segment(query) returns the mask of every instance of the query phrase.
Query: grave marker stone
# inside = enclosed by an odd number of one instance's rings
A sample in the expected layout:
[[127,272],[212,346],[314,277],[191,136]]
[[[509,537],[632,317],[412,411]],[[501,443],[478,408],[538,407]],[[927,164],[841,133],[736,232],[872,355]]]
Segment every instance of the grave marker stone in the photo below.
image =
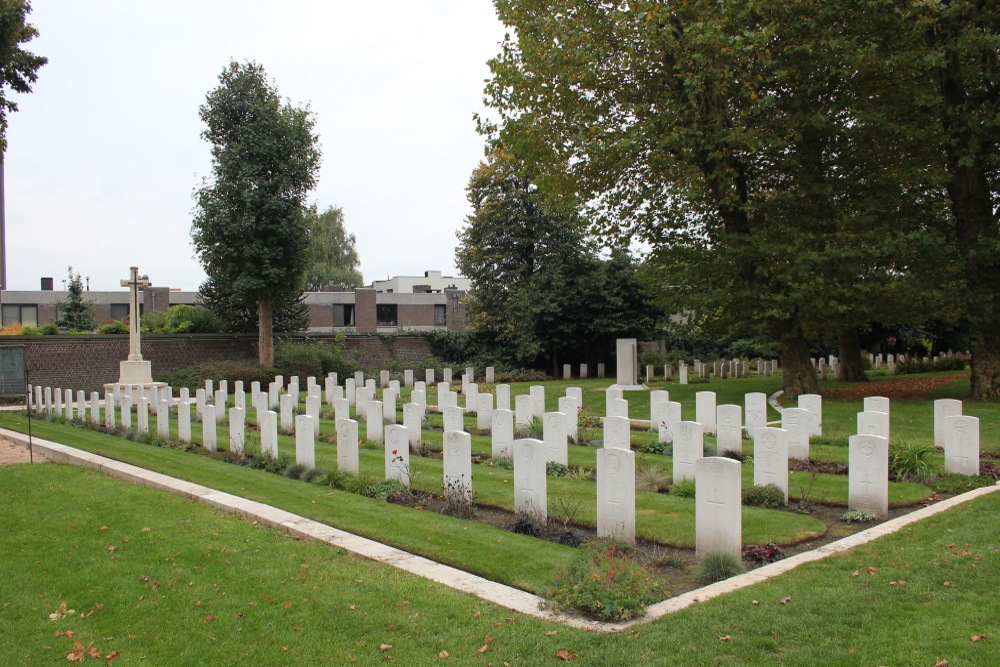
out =
[[873,513],[884,519],[888,514],[888,440],[883,437],[868,435],[854,435],[849,437],[849,509]]
[[533,419],[534,418],[542,419],[545,412],[545,390],[544,386],[538,385],[534,385],[529,388],[529,394],[531,398],[531,406]]
[[105,426],[109,429],[113,429],[116,423],[115,412],[115,400],[113,392],[106,392],[105,395],[104,407],[105,413]]
[[137,422],[139,433],[149,433],[149,401],[145,396],[141,396],[139,400],[137,411]]
[[798,398],[798,407],[807,410],[810,414],[810,422],[809,426],[810,432],[810,436],[822,436],[822,397],[817,394],[801,394]]
[[358,433],[358,422],[350,419],[344,419],[336,421],[337,441],[337,463],[338,469],[355,475],[359,474]]
[[673,437],[673,472],[672,476],[675,483],[684,479],[695,477],[695,461],[702,458],[704,454],[703,428],[700,422],[680,421],[669,425],[670,431]]
[[409,445],[412,452],[419,452],[422,447],[422,419],[423,413],[420,405],[416,403],[410,402],[403,405],[403,425],[408,429],[409,437]]
[[864,398],[863,407],[863,411],[868,412],[882,412],[886,414],[890,414],[890,399],[879,396],[870,396]]
[[695,465],[696,473],[696,555],[700,557],[712,553],[727,554],[737,559],[741,557],[742,520],[741,465],[737,460],[721,457],[699,458]]
[[405,369],[404,372],[404,383],[403,381],[405,387],[410,388],[413,386],[413,369]]
[[442,409],[443,419],[443,431],[464,431],[464,412],[462,408],[456,407],[446,407]]
[[492,394],[485,393],[478,395],[476,408],[477,420],[477,429],[480,431],[487,431],[491,428],[492,422],[493,400]]
[[635,456],[632,451],[615,448],[601,448],[597,452],[597,535],[634,544],[636,511],[635,504]]
[[567,436],[572,442],[577,443],[579,438],[578,429],[578,419],[579,411],[576,399],[571,396],[565,396],[558,399],[558,411],[566,415],[566,424]]
[[743,453],[742,424],[742,409],[740,405],[724,404],[717,406],[717,451],[720,455],[729,451]]
[[669,392],[664,390],[654,390],[650,392],[650,431],[658,431],[660,424],[666,421],[667,405],[670,401],[669,396]]
[[944,448],[944,418],[952,416],[960,416],[963,412],[963,405],[961,400],[953,399],[938,399],[934,401],[934,435],[935,447]]
[[496,400],[496,409],[500,409],[511,410],[511,401],[510,386],[506,384],[499,384],[495,386]]
[[229,448],[231,452],[239,456],[243,456],[245,451],[246,437],[246,408],[238,407],[229,408]]
[[262,454],[269,457],[278,458],[278,437],[277,433],[278,423],[278,414],[272,410],[263,410],[258,412],[258,425],[260,432],[261,446]]
[[631,431],[630,427],[631,421],[627,418],[614,416],[605,418],[603,432],[603,447],[608,448],[626,450],[631,450],[630,443]]
[[682,421],[681,403],[670,400],[666,405],[664,418],[659,422],[658,429],[658,442],[663,443],[673,443],[673,437],[672,424]]
[[486,383],[490,384],[494,384],[495,380],[495,369],[492,365],[485,368],[485,379]]
[[206,405],[202,417],[202,443],[204,448],[210,452],[217,452],[217,435],[216,406],[212,405]]
[[781,488],[784,493],[784,504],[788,504],[788,441],[787,432],[783,429],[764,426],[755,428],[753,433],[754,485],[762,485],[773,484]]
[[523,394],[515,396],[515,427],[519,429],[529,427],[533,419],[532,400],[530,395]]
[[383,390],[382,398],[383,412],[383,418],[386,424],[395,424],[397,421],[397,392],[389,388]]
[[295,430],[296,462],[307,466],[311,468],[315,467],[315,419],[311,416],[306,414],[296,416],[295,421]]
[[156,405],[157,434],[159,438],[169,439],[170,435],[170,402],[165,398],[158,401]]
[[621,399],[612,399],[607,401],[606,417],[621,417],[628,418],[629,408],[628,401]]
[[512,458],[513,454],[512,448],[514,439],[514,413],[507,409],[497,409],[493,411],[491,431],[492,448],[491,455],[494,458]]
[[980,468],[980,423],[978,418],[966,416],[952,416],[944,418],[944,438],[945,472],[966,475],[978,475]]
[[888,439],[890,434],[889,429],[889,415],[883,412],[875,411],[858,412],[857,419],[857,433],[860,435],[873,435],[883,437]]
[[745,407],[745,424],[747,435],[753,438],[755,429],[767,427],[767,395],[762,392],[752,392],[745,395],[744,403]]
[[716,396],[715,392],[709,391],[701,391],[696,393],[696,421],[702,425],[703,433],[715,435],[716,431]]
[[566,414],[559,412],[548,412],[543,415],[542,421],[543,425],[543,439],[545,443],[547,460],[566,466],[568,462],[568,447],[566,429]]
[[789,458],[809,459],[809,438],[812,416],[809,411],[801,408],[786,408],[782,411],[781,428],[787,432],[788,454]]
[[544,442],[532,439],[520,439],[513,442],[514,480],[514,497],[515,513],[532,517],[543,525],[547,520],[546,460]]
[[369,401],[366,419],[366,436],[369,441],[376,444],[383,444],[384,440],[384,426],[382,406],[381,401]]
[[321,399],[318,395],[307,396],[306,403],[306,414],[312,418],[312,423],[314,430],[314,437],[318,437],[320,433],[320,425]]
[[409,451],[409,435],[405,426],[395,425],[386,425],[384,434],[385,448],[385,479],[398,481],[406,487],[410,487]]
[[443,439],[443,485],[444,495],[447,501],[467,505],[471,504],[473,497],[472,492],[471,435],[463,431],[445,431]]
[[293,417],[294,417],[292,408],[293,402],[293,397],[287,393],[280,396],[280,430],[287,435],[293,433],[294,426]]

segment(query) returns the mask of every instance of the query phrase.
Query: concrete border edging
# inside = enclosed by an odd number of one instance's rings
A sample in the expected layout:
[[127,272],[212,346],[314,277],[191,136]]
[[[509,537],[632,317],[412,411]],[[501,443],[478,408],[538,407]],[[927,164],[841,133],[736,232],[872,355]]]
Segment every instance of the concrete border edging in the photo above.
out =
[[[73,465],[98,471],[123,480],[182,496],[302,538],[319,540],[358,556],[380,562],[526,615],[589,631],[616,632],[647,623],[695,604],[762,582],[807,563],[849,550],[895,532],[912,523],[935,515],[968,501],[1000,490],[1000,482],[993,486],[980,488],[920,509],[807,552],[790,557],[723,581],[650,605],[643,617],[620,623],[607,623],[539,607],[544,598],[324,524],[281,509],[61,444],[32,437],[33,446],[53,462]],[[0,428],[0,436],[28,445],[28,436],[19,432]]]

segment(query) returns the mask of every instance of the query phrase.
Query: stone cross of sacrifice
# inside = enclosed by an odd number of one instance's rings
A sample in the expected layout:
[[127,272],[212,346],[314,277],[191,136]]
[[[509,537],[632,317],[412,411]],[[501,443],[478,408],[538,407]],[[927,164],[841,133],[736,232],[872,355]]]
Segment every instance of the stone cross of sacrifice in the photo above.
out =
[[140,316],[139,293],[140,288],[151,286],[148,275],[138,276],[138,267],[132,266],[130,270],[130,279],[120,281],[120,286],[130,288],[129,317],[130,321],[129,338],[130,347],[128,361],[142,361],[140,345],[139,322]]

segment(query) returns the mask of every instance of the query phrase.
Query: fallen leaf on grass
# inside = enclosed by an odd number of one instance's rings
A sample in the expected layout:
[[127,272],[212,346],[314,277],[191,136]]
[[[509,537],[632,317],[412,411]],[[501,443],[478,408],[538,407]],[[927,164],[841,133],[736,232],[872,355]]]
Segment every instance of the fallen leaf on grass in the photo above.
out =
[[489,646],[487,643],[477,650],[478,655],[479,654],[483,654],[489,650]]
[[761,603],[757,600],[753,600],[752,603],[753,606],[759,606],[760,604]]
[[970,638],[972,642],[977,642],[984,641],[988,639],[988,636],[982,635],[974,635],[970,637]]
[[107,551],[113,553],[117,551],[117,547],[113,545],[111,545],[107,547]]
[[445,650],[442,650],[438,655],[439,659],[444,659],[448,658],[450,654]]
[[901,580],[897,581],[893,581],[889,582],[889,585],[898,586],[906,586],[908,582],[905,580]]
[[565,649],[562,649],[556,652],[556,657],[564,661],[568,662],[578,657],[574,654],[569,653],[569,651]]
[[945,581],[943,584],[944,587],[951,587],[951,585],[952,585],[950,581]]
[[380,651],[384,652],[392,649],[393,647],[392,645],[386,644],[382,643],[384,644],[380,644]]
[[495,638],[491,635],[487,635],[484,640],[485,644],[489,645],[493,643]]
[[942,659],[938,659],[935,663],[934,667],[947,667],[950,665],[950,661]]
[[781,604],[785,605],[792,601],[792,596],[788,596],[781,599]]
[[212,622],[216,619],[216,615],[208,615],[203,618],[204,622]]
[[478,611],[474,613],[473,617],[474,619],[478,619],[480,617],[481,613]]
[[121,655],[120,651],[114,651],[109,653],[106,657],[107,664],[110,664],[115,660]]
[[100,526],[99,531],[105,531],[109,529],[109,527],[105,525],[101,525],[103,526]]
[[875,575],[877,571],[875,567],[869,567],[868,566],[867,571],[870,575]]
[[858,577],[860,573],[858,570],[855,570],[852,574],[853,577]]
[[718,637],[719,641],[726,642],[730,641],[731,640],[731,636],[727,634],[728,635]]
[[550,631],[545,633],[545,636],[554,636],[559,633],[556,631]]

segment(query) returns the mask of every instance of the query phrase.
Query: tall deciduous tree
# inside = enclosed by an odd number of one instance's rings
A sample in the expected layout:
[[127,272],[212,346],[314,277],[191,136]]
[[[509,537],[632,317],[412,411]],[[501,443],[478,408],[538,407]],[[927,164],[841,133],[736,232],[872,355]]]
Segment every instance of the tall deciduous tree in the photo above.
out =
[[823,327],[839,330],[869,321],[875,307],[888,308],[887,298],[917,253],[911,241],[921,237],[915,202],[933,194],[908,180],[913,163],[899,160],[899,153],[915,150],[897,120],[884,113],[900,110],[880,103],[900,86],[879,63],[892,52],[888,42],[877,38],[887,15],[869,12],[870,0],[784,2],[779,0],[660,2],[591,2],[584,0],[495,0],[501,20],[516,30],[490,65],[494,75],[487,88],[488,102],[500,115],[499,125],[483,124],[483,129],[519,157],[539,166],[541,190],[588,203],[602,235],[619,239],[638,238],[648,243],[668,308],[719,331],[769,335],[780,349],[784,390],[790,397],[819,389],[809,357],[808,336]]
[[971,397],[980,400],[1000,400],[1000,111],[1000,8],[989,0],[943,0],[939,2],[911,3],[903,17],[915,39],[911,47],[923,67],[917,70],[916,78],[933,82],[932,94],[914,100],[929,112],[927,120],[911,129],[944,157],[945,185],[952,216],[946,227],[952,241],[963,283],[953,296],[963,306],[970,325],[972,352]]
[[195,247],[211,283],[235,303],[257,302],[260,364],[273,365],[273,315],[275,308],[291,303],[301,295],[307,259],[308,235],[305,197],[315,184],[320,161],[318,138],[314,133],[314,117],[308,108],[281,102],[275,83],[269,80],[260,64],[231,62],[220,76],[220,86],[210,92],[198,112],[206,127],[201,136],[212,145],[212,176],[196,192],[196,209],[192,232]]
[[545,203],[532,180],[503,149],[495,149],[471,176],[467,194],[474,211],[460,231],[456,259],[457,266],[472,282],[469,310],[470,325],[487,339],[495,342],[498,351],[507,351],[514,362],[525,364],[548,362],[556,371],[560,358],[585,355],[593,347],[616,337],[647,334],[655,323],[654,311],[640,294],[635,268],[627,253],[615,252],[611,260],[601,260],[582,220],[573,210],[557,210]]
[[18,110],[17,104],[8,97],[8,90],[18,93],[29,93],[37,78],[37,70],[49,61],[46,57],[36,55],[21,48],[21,44],[28,42],[38,35],[37,30],[25,20],[31,9],[29,0],[0,0],[0,154],[5,153],[7,145],[6,132],[8,122],[7,115]]
[[363,282],[354,234],[346,233],[343,210],[339,207],[330,206],[320,214],[315,210],[309,210],[307,218],[310,231],[307,269],[305,283],[307,291],[319,291],[329,284],[338,284],[349,288],[360,287]]

